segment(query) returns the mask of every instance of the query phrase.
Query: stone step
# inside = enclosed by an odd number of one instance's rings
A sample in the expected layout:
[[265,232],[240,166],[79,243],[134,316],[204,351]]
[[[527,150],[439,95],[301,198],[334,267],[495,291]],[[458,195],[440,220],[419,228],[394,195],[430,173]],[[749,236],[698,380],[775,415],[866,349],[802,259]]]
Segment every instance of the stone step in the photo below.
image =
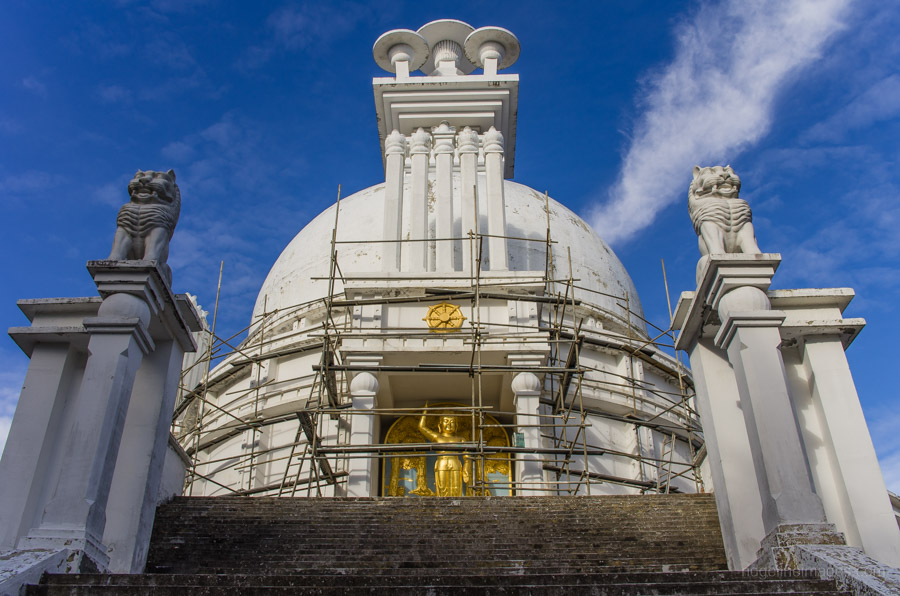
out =
[[833,584],[816,578],[810,574],[787,573],[762,575],[737,572],[688,573],[620,574],[574,574],[561,577],[556,574],[536,574],[525,576],[500,576],[432,575],[415,577],[414,583],[408,575],[358,576],[341,576],[334,574],[291,576],[215,575],[112,575],[48,576],[42,586],[53,589],[45,591],[31,591],[27,593],[117,593],[152,593],[178,589],[199,593],[222,593],[261,590],[286,592],[289,588],[297,593],[318,593],[322,590],[345,589],[377,591],[388,589],[410,591],[438,589],[442,592],[465,593],[471,589],[536,590],[571,588],[581,592],[590,589],[590,593],[611,594],[687,594],[810,593],[833,594],[838,593]]
[[[409,577],[408,573],[390,573],[356,576],[346,573],[346,568],[330,568],[327,573],[309,571],[288,575],[231,574],[190,575],[178,574],[95,574],[47,575],[42,582],[48,585],[184,585],[256,585],[262,583],[269,585],[321,585],[336,581],[385,583],[390,585]],[[816,571],[774,571],[756,572],[719,570],[711,571],[600,573],[571,574],[570,578],[579,583],[614,584],[629,583],[683,583],[691,581],[710,582],[789,581],[821,581]],[[498,575],[470,574],[468,568],[460,567],[441,573],[422,571],[415,577],[424,582],[436,581],[450,577],[457,581],[478,585],[494,580]],[[512,581],[529,581],[535,584],[546,583],[556,577],[553,569],[541,569],[536,572],[511,573],[506,577]]]
[[84,595],[245,594],[390,594],[496,594],[533,595],[582,594],[624,596],[643,594],[839,594],[833,582],[824,582],[813,573],[748,573],[728,572],[713,495],[650,495],[645,496],[429,499],[182,497],[158,509],[145,574],[46,576],[38,586],[29,586],[25,594]]
[[160,573],[223,572],[228,573],[293,573],[299,570],[353,569],[354,575],[403,569],[408,575],[463,566],[470,570],[514,570],[548,568],[557,574],[627,570],[708,570],[726,567],[713,495],[649,495],[645,496],[429,499],[181,497],[158,510],[147,570]]
[[806,595],[847,594],[828,587],[819,588],[780,582],[746,584],[741,582],[703,584],[692,582],[684,584],[634,584],[586,585],[566,582],[558,577],[556,582],[548,584],[495,585],[483,586],[460,586],[449,583],[427,585],[402,583],[389,586],[278,586],[261,585],[251,586],[197,586],[192,584],[160,586],[51,586],[47,585],[29,586],[25,592],[26,596],[137,595],[193,594],[198,595],[296,594],[313,595],[347,594],[349,589],[355,594],[400,594],[418,595],[451,594],[461,596],[491,594],[509,594],[538,596],[568,594],[599,596],[636,596],[650,594],[687,596],[737,594],[748,596],[766,594],[802,594]]

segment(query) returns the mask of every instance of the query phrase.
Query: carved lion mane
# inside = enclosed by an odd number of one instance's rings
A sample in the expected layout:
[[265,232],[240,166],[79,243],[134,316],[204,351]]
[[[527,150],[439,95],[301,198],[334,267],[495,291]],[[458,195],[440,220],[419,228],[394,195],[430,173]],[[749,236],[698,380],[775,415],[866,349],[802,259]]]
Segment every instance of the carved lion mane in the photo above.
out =
[[760,254],[753,227],[751,210],[747,202],[739,198],[741,183],[740,179],[730,166],[718,166],[706,167],[694,166],[693,177],[688,194],[688,205],[690,217],[698,237],[699,248],[701,256],[697,266],[697,279],[699,284],[701,274],[710,255],[733,253]]
[[752,224],[752,214],[748,203],[739,197],[741,185],[740,179],[730,166],[718,166],[706,167],[694,166],[693,179],[689,188],[688,199],[689,212],[695,231],[698,235],[701,255],[729,253],[759,253]]
[[147,260],[156,261],[171,282],[171,271],[166,264],[169,244],[179,217],[181,201],[180,191],[175,181],[175,173],[171,169],[166,172],[138,170],[128,185],[128,189],[131,201],[122,206],[117,217],[117,228],[109,260]]

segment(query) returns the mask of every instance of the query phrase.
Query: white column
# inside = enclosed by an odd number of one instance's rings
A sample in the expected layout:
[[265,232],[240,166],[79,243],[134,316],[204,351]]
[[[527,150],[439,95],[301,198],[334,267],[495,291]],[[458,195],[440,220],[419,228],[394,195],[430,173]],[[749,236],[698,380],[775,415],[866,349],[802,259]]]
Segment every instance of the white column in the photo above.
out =
[[150,308],[143,300],[130,294],[118,293],[107,297],[101,305],[96,318],[85,320],[84,325],[91,337],[88,347],[89,355],[68,435],[64,439],[64,449],[54,493],[44,510],[40,525],[19,543],[19,548],[62,547],[67,544],[84,551],[91,559],[105,567],[109,560],[101,545],[106,521],[106,509],[127,409],[135,376],[144,355],[154,349],[147,328],[151,318]]
[[766,534],[762,519],[762,504],[739,394],[732,369],[725,354],[714,346],[711,339],[699,339],[688,351],[695,384],[697,409],[700,416],[712,479],[712,486],[717,505],[724,543],[730,569],[745,569],[756,560],[759,544]]
[[[402,227],[402,207],[404,175],[406,152],[406,138],[395,128],[385,141],[385,150],[386,160],[385,171],[386,175],[383,236],[384,241],[390,241],[400,240]],[[401,242],[384,242],[383,247],[383,271],[400,271]]]
[[[354,446],[361,446],[372,445],[376,443],[376,421],[373,413],[376,402],[376,396],[379,384],[374,374],[367,372],[360,372],[355,375],[350,386],[350,390],[353,410],[363,411],[352,415],[350,444]],[[351,497],[367,497],[377,495],[378,459],[371,454],[356,453],[350,460],[349,468],[348,489],[347,494]]]
[[411,200],[410,235],[409,252],[410,256],[409,267],[411,272],[422,272],[427,271],[428,242],[424,241],[428,238],[428,181],[429,159],[432,143],[430,134],[420,128],[410,137],[411,173]]
[[455,242],[445,239],[453,237],[453,161],[455,129],[446,122],[442,122],[439,127],[433,130],[436,175],[435,182],[436,224],[435,232],[436,236],[440,240],[436,242],[436,262],[435,269],[439,272],[449,272],[454,270],[453,255]]
[[477,233],[477,203],[476,196],[478,144],[478,135],[467,125],[458,135],[457,142],[460,164],[461,203],[460,203],[462,228],[462,271],[472,271],[472,249],[477,253],[477,246],[474,242],[469,240],[469,233]]
[[743,286],[726,292],[718,302],[717,308],[722,326],[716,338],[716,345],[726,351],[733,368],[743,411],[762,500],[763,521],[766,532],[771,533],[783,524],[813,524],[826,522],[820,499],[813,492],[802,444],[788,391],[788,384],[780,351],[781,338],[779,328],[785,316],[779,311],[773,311],[765,292],[756,287]]
[[64,424],[67,403],[73,400],[77,389],[69,386],[78,380],[78,372],[84,365],[85,355],[68,342],[62,343],[40,343],[30,352],[30,362],[0,462],[0,506],[0,550],[11,550],[22,536],[37,523],[42,508],[41,491],[48,482],[53,459],[58,452],[57,437]]
[[[527,372],[519,372],[513,379],[511,386],[514,396],[517,431],[524,436],[524,447],[532,449],[540,449],[542,443],[540,435],[540,429],[539,400],[541,392],[541,381],[535,374]],[[547,494],[544,478],[542,455],[535,453],[517,453],[516,458],[517,494],[521,496],[534,496]]]
[[504,140],[502,134],[492,126],[485,134],[483,144],[484,148],[488,221],[488,234],[491,236],[488,241],[490,266],[490,271],[504,271],[508,269],[506,240],[505,211],[505,204],[503,187],[504,177]]
[[811,374],[810,383],[813,401],[820,417],[823,434],[820,438],[830,455],[835,483],[821,490],[834,491],[846,526],[850,544],[860,544],[868,555],[888,565],[900,566],[900,533],[887,495],[887,491],[839,335],[829,336],[806,336],[803,343],[803,362]]
[[172,415],[176,399],[184,351],[176,341],[157,342],[155,351],[145,357],[136,377],[127,415],[111,488],[103,542],[111,552],[109,570],[118,573],[141,573],[145,566],[165,460]]

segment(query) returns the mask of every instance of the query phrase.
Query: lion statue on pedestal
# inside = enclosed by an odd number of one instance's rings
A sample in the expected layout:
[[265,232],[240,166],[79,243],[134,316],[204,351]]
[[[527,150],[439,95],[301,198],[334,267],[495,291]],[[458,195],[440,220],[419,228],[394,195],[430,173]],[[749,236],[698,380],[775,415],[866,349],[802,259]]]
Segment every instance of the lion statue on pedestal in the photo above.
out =
[[708,259],[709,255],[733,253],[757,254],[761,253],[756,241],[750,206],[745,200],[739,198],[741,183],[740,179],[730,166],[719,166],[705,167],[695,166],[693,170],[693,179],[689,188],[688,201],[689,214],[698,238],[701,257],[697,270],[698,280],[701,270]]
[[131,201],[122,206],[117,216],[117,227],[109,260],[143,260],[156,261],[171,284],[171,270],[166,263],[171,239],[180,214],[181,198],[174,171],[170,169],[166,172],[138,170],[128,185],[128,189]]

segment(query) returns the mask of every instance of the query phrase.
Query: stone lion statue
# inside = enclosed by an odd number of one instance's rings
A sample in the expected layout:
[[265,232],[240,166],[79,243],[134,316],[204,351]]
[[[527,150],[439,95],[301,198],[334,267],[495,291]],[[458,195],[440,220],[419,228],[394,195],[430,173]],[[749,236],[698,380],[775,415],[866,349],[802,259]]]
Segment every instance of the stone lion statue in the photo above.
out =
[[131,201],[122,206],[117,216],[117,227],[109,260],[147,260],[156,261],[167,277],[167,281],[171,284],[171,270],[166,263],[168,255],[169,244],[179,217],[181,198],[174,171],[170,169],[166,172],[138,170],[128,185],[128,189]]
[[747,202],[739,198],[741,183],[740,179],[730,166],[719,166],[705,167],[695,166],[693,170],[693,179],[689,188],[688,203],[690,217],[698,237],[701,259],[698,265],[698,275],[710,254],[736,253],[757,254],[761,252],[758,248],[752,223],[751,209]]

